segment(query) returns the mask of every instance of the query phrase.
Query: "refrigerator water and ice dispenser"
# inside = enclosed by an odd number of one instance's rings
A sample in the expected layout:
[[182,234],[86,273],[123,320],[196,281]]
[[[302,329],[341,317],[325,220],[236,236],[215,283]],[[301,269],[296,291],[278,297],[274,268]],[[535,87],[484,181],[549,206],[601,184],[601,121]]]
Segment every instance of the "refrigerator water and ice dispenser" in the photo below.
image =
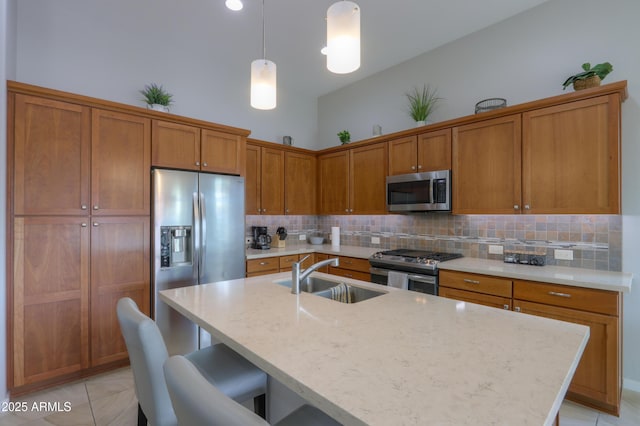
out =
[[161,268],[167,268],[181,266],[192,265],[192,226],[161,226]]

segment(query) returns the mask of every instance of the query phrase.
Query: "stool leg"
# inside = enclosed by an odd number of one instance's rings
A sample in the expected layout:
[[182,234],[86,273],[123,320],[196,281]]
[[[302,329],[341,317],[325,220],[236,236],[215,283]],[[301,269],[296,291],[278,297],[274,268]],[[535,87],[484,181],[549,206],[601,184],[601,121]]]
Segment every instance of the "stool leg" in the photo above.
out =
[[137,421],[138,426],[147,426],[148,422],[148,421],[139,403],[138,406],[138,423]]
[[266,420],[266,394],[262,394],[254,398],[254,411],[257,415]]

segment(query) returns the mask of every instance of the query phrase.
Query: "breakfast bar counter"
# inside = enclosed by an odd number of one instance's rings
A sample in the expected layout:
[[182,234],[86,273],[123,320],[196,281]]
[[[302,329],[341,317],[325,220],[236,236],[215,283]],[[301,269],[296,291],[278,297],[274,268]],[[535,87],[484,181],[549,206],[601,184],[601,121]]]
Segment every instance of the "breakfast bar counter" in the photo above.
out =
[[[289,288],[274,282],[290,279],[290,272],[161,291],[161,299],[305,399],[345,425],[463,425],[496,424],[545,425],[553,423],[589,336],[589,329],[585,326],[511,312],[339,277],[346,284],[382,291],[383,295],[352,304],[347,304],[307,293],[292,295]],[[315,272],[314,276],[336,280],[335,276]]]

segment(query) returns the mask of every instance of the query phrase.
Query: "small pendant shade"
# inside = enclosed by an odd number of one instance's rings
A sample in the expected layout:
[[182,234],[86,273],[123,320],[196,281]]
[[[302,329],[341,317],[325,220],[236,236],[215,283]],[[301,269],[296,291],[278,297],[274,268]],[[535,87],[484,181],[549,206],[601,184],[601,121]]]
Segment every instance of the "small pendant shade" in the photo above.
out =
[[344,74],[352,72],[356,70],[360,67],[360,8],[356,3],[349,1],[339,1],[330,6],[327,12],[327,67],[329,71],[339,74]]
[[272,109],[276,107],[276,63],[265,59],[256,59],[251,64],[251,106],[256,109],[267,110]]

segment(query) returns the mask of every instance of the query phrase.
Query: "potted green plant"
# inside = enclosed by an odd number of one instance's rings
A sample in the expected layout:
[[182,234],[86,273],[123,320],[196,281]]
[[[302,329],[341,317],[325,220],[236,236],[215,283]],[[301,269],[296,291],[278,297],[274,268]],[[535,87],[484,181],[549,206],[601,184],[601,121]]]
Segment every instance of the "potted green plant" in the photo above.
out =
[[432,90],[428,85],[423,85],[422,89],[414,87],[412,91],[405,93],[409,103],[408,108],[409,114],[416,123],[416,126],[420,126],[425,125],[427,119],[436,108],[438,103],[442,98],[438,97],[435,89]]
[[163,86],[155,83],[150,84],[145,86],[144,90],[139,91],[143,96],[148,108],[158,111],[169,112],[169,107],[172,103],[172,95],[164,90]]
[[337,133],[337,134],[342,144],[345,144],[350,142],[350,135],[349,131],[345,130],[344,130],[338,133]]
[[613,69],[612,65],[608,61],[591,67],[590,63],[584,63],[582,66],[583,72],[568,77],[563,84],[563,90],[572,83],[573,85],[574,91],[599,86],[601,82]]

